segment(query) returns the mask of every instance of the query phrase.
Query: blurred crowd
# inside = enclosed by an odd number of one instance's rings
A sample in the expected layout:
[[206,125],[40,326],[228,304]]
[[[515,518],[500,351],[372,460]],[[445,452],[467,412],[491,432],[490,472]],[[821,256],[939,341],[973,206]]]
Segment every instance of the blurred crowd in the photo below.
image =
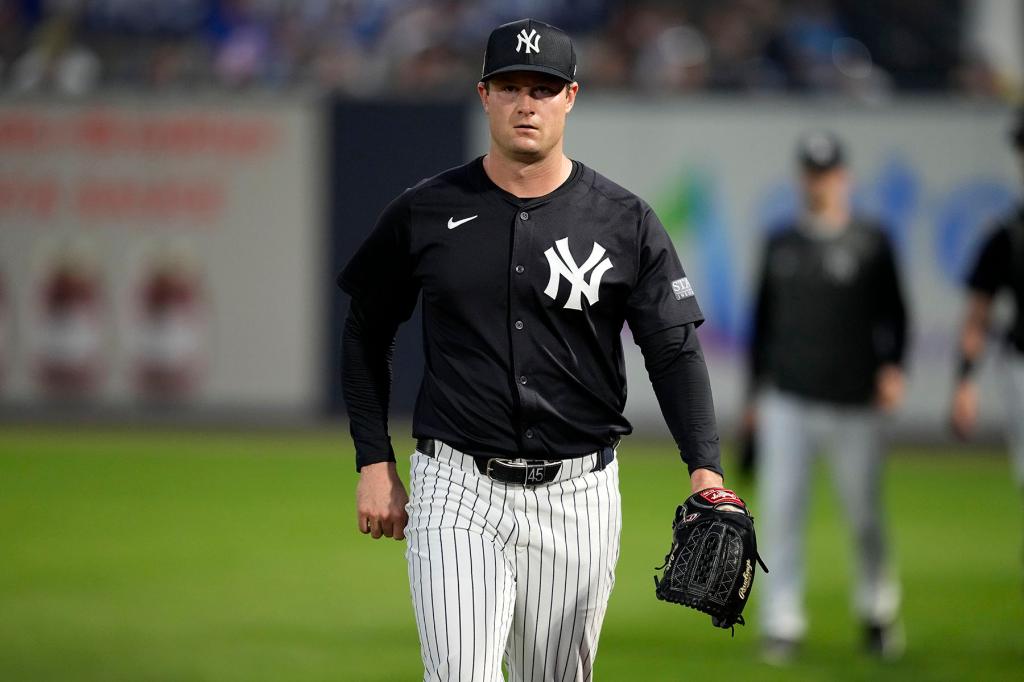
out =
[[0,0],[0,89],[9,92],[54,91],[78,95],[103,87],[152,89],[237,88],[265,90],[304,88],[362,96],[462,96],[479,71],[482,46],[491,27],[526,15],[544,19],[571,32],[580,47],[580,82],[588,88],[673,92],[706,91],[844,93],[870,100],[894,91],[943,91],[982,97],[1015,97],[1005,78],[965,36],[971,12],[979,4],[960,0],[689,0],[683,1],[551,0]]

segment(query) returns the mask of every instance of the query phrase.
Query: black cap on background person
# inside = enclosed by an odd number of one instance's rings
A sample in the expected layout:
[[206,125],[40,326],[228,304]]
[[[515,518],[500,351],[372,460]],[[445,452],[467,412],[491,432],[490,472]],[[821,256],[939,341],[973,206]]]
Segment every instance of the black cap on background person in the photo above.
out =
[[492,31],[488,39],[480,81],[485,81],[498,74],[516,71],[532,71],[555,76],[569,82],[574,82],[576,73],[576,54],[570,37],[561,29],[539,21],[527,18],[502,25]]
[[845,153],[842,143],[836,134],[826,131],[816,131],[800,136],[797,147],[797,159],[802,169],[808,172],[825,172],[845,165]]
[[831,232],[843,228],[850,222],[850,194],[851,184],[847,166],[846,150],[836,133],[820,130],[805,133],[799,138],[796,155],[800,172],[801,186],[805,208],[814,218],[818,227],[825,227]]

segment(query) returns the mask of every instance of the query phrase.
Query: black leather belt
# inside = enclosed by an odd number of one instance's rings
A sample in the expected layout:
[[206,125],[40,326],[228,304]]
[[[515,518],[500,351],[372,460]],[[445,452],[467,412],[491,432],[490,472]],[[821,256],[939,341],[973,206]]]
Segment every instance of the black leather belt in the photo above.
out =
[[[555,479],[563,464],[563,460],[530,460],[505,458],[498,456],[474,455],[465,452],[473,457],[477,469],[484,475],[499,482],[522,485],[539,485],[549,483]],[[613,447],[609,446],[601,449],[593,471],[600,471],[613,461],[615,452]],[[430,457],[435,457],[435,439],[418,439],[416,447],[419,452]]]

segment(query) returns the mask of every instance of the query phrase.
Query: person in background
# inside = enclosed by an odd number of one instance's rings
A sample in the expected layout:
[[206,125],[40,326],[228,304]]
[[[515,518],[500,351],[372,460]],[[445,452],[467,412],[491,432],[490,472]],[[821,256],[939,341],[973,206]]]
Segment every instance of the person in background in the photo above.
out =
[[[955,435],[966,440],[975,430],[978,414],[979,391],[975,379],[975,369],[985,350],[994,298],[1005,291],[1013,300],[1016,310],[1005,338],[1003,355],[1008,437],[1014,474],[1017,485],[1024,491],[1024,203],[1020,203],[994,225],[966,281],[968,297],[958,345],[959,349],[956,379],[950,410],[950,423]],[[1016,121],[1011,133],[1011,143],[1024,173],[1024,107],[1018,111]]]
[[864,627],[865,646],[870,653],[890,659],[901,654],[903,637],[898,615],[900,589],[893,575],[883,525],[881,486],[884,455],[882,415],[900,405],[904,392],[904,357],[907,317],[893,250],[882,226],[851,213],[851,181],[843,145],[833,133],[815,132],[802,137],[797,147],[804,212],[792,223],[773,233],[767,241],[757,293],[750,353],[751,386],[745,420],[755,431],[758,456],[759,532],[770,571],[765,577],[760,608],[763,659],[771,663],[784,663],[793,657],[808,627],[804,609],[804,528],[813,456],[822,448],[829,455],[838,494],[853,529],[857,562],[854,607]]

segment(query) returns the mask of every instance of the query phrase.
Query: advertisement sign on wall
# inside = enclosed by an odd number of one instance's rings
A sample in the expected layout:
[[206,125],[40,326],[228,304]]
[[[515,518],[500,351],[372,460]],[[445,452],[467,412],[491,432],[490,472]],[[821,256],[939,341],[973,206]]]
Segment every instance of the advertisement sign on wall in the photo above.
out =
[[0,399],[11,406],[70,402],[106,406],[152,403],[208,407],[308,410],[320,397],[321,342],[318,291],[322,288],[320,190],[323,173],[315,154],[320,134],[312,106],[301,103],[189,103],[132,99],[98,104],[16,103],[0,107],[0,356]]

